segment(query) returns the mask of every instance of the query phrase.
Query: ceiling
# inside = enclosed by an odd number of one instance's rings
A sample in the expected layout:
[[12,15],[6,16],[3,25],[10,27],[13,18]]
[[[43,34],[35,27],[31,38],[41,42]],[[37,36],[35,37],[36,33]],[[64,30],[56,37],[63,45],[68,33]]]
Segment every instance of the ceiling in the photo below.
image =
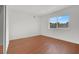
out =
[[25,12],[32,15],[43,15],[55,12],[62,9],[69,7],[69,5],[9,5],[8,8],[14,10],[22,12]]

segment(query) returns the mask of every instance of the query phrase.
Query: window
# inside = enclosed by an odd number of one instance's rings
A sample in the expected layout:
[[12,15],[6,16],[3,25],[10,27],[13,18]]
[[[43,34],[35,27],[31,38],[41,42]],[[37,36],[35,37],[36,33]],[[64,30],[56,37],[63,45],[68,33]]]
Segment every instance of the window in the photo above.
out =
[[49,19],[50,28],[67,28],[69,24],[69,16],[55,16],[57,17],[53,17]]

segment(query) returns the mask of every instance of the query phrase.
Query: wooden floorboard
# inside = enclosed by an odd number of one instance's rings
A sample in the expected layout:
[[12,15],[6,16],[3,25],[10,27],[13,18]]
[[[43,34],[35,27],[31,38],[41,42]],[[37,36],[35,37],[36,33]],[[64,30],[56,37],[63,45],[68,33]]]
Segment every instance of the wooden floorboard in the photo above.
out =
[[65,41],[53,38],[41,35],[37,35],[39,36],[36,36],[28,38],[24,38],[15,40],[11,40],[9,44],[8,51],[7,53],[12,54],[79,54],[79,44],[77,44]]

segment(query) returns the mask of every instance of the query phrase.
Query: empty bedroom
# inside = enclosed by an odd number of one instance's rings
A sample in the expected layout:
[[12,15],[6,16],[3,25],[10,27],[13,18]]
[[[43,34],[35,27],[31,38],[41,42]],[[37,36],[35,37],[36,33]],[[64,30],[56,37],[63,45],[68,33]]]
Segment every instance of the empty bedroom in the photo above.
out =
[[6,27],[7,25],[6,31],[7,35],[6,42],[6,49],[8,54],[79,54],[79,6],[77,5],[10,5],[8,6],[7,4],[6,9]]

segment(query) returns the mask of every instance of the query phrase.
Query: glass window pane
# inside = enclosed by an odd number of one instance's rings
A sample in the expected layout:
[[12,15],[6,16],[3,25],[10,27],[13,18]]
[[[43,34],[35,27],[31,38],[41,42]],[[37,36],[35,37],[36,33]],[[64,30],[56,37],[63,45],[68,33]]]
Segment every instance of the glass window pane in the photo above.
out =
[[50,28],[56,28],[57,21],[57,17],[52,17],[54,18],[50,18],[49,22],[50,24]]
[[69,16],[59,16],[58,19],[58,27],[61,28],[67,28],[69,23]]

